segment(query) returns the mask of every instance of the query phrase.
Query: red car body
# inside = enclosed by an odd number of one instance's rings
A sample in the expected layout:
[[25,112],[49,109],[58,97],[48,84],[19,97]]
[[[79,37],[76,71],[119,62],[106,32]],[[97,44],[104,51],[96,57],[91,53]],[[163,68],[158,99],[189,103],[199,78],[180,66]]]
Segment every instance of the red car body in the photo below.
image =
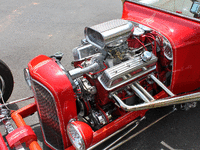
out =
[[[41,55],[40,55],[29,62],[28,67],[32,82],[33,89],[35,96],[36,102],[26,107],[19,110],[12,114],[12,118],[16,123],[18,127],[24,126],[25,124],[22,119],[37,110],[39,114],[43,133],[44,141],[51,149],[75,149],[69,139],[67,132],[67,125],[73,120],[78,120],[77,109],[77,94],[74,90],[69,74],[66,70],[62,68],[56,59]],[[160,9],[148,7],[131,1],[124,1],[122,19],[138,23],[146,26],[152,29],[166,38],[169,42],[171,44],[173,55],[172,67],[170,71],[172,75],[169,88],[175,95],[186,93],[197,92],[200,85],[200,72],[198,63],[200,55],[200,34],[199,21],[194,19],[190,19],[181,15],[164,11]],[[115,115],[116,113],[118,117],[112,121],[107,118],[108,123],[97,129],[92,131],[92,138],[91,135],[90,127],[76,123],[77,126],[84,128],[83,139],[87,148],[101,141],[131,122],[138,118],[142,118],[148,110],[148,109],[133,111],[126,111],[116,107]],[[95,105],[100,111],[103,106],[115,102],[109,97],[110,91],[108,91],[99,83],[97,79],[90,79],[87,75],[83,75],[91,84],[91,85],[96,87],[97,91],[95,98],[98,101]],[[36,141],[28,139],[26,142],[31,150],[36,150],[40,149]],[[157,94],[153,95],[154,99],[159,99],[168,97],[164,90],[160,90]],[[170,63],[163,58],[160,62],[164,64],[164,65],[158,66],[157,72],[162,71],[164,75],[167,71],[161,68],[165,65]],[[57,143],[51,143],[51,136],[55,130],[56,134]],[[80,62],[74,62],[74,67],[82,67]],[[165,77],[160,73],[161,80],[165,81]],[[46,91],[46,95],[43,93],[39,94],[40,91]],[[117,96],[123,97],[123,92]],[[38,99],[43,99],[43,102],[38,102]],[[150,86],[149,91],[155,86]],[[52,118],[51,114],[57,116]],[[164,47],[161,43],[160,48]],[[124,85],[120,87],[118,88],[123,88]],[[143,84],[144,80],[140,82]],[[124,84],[128,85],[130,82]],[[52,97],[52,100],[48,100]],[[95,75],[91,73],[90,75]]]
[[[185,18],[176,14],[168,13],[165,11],[155,9],[143,6],[129,2],[125,2],[123,9],[122,19],[129,20],[143,24],[149,27],[158,31],[162,34],[167,37],[171,44],[173,48],[173,73],[172,77],[171,90],[176,94],[197,89],[200,86],[198,82],[199,78],[200,71],[198,69],[198,59],[186,59],[189,58],[194,58],[199,55],[200,39],[199,40],[200,33],[199,22]],[[192,50],[192,54],[188,52]]]

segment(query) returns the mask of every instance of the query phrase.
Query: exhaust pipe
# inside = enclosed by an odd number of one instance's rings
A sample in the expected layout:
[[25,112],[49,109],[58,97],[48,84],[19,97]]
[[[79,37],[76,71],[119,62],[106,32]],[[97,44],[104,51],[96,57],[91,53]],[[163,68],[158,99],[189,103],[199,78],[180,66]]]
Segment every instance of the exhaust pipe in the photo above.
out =
[[173,105],[185,103],[191,102],[200,101],[200,92],[196,92],[198,93],[194,93],[185,95],[177,96],[161,99],[156,100],[151,102],[139,104],[131,106],[127,105],[114,93],[111,94],[111,95],[114,99],[116,101],[116,105],[122,108],[123,110],[128,111],[135,111],[149,109],[155,108],[168,106]]

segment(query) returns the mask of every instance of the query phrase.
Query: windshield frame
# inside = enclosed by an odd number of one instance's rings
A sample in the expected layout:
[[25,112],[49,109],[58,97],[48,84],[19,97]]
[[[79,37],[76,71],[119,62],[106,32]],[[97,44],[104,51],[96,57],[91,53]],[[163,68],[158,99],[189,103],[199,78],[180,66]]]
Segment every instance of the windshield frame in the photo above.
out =
[[154,9],[164,12],[174,15],[179,16],[183,18],[184,18],[195,21],[200,22],[200,19],[194,18],[180,14],[181,13],[177,13],[167,10],[157,7],[149,5],[143,3],[137,2],[133,0],[125,0],[125,2],[128,1],[126,2],[130,2],[140,5]]

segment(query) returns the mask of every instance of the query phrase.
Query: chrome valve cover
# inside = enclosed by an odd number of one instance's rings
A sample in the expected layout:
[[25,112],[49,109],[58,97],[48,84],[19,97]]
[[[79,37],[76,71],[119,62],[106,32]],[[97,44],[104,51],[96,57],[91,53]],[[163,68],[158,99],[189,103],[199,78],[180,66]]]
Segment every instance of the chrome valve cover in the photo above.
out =
[[152,56],[151,60],[144,62],[140,56],[136,57],[134,57],[131,59],[125,62],[123,62],[119,64],[105,70],[98,78],[99,81],[105,89],[109,91],[114,89],[124,84],[137,79],[140,77],[145,75],[155,70],[156,68],[155,64],[156,65],[157,58],[153,53]]

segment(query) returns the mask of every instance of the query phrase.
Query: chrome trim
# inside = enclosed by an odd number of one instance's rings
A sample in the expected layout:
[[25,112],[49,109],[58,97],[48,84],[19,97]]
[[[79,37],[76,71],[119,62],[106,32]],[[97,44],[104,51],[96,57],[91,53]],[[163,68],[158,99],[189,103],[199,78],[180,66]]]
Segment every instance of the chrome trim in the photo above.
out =
[[[150,67],[145,70],[144,71],[142,68],[155,64],[158,58],[153,54],[151,60],[144,62],[140,56],[134,57],[131,59],[114,66],[105,70],[98,78],[99,81],[105,89],[109,91],[122,85],[137,78],[153,71],[156,69],[156,66]],[[124,79],[124,77],[134,72],[140,70],[138,69],[142,69],[142,71],[139,72],[134,74],[134,75],[127,77],[129,78]],[[115,83],[116,80],[121,80],[119,81]]]
[[[164,46],[164,56],[169,60],[173,60],[173,52],[171,46],[171,44],[166,44],[168,45]],[[172,57],[169,56],[172,55]],[[168,41],[168,43],[169,43],[169,42]],[[170,53],[172,54],[169,54]]]
[[99,81],[104,88],[108,91],[110,91],[120,86],[129,82],[133,80],[135,80],[142,76],[147,74],[155,70],[156,70],[156,66],[154,66],[149,69],[144,71],[137,74],[136,74],[130,78],[126,80],[125,81],[118,84],[110,88],[109,88],[102,83],[99,79],[99,76],[98,79]]
[[143,117],[137,121],[136,119],[136,125],[131,128],[131,129],[126,132],[121,136],[113,142],[110,144],[105,148],[102,150],[106,150],[111,147],[123,138],[136,128],[142,120],[146,119],[145,115],[144,117]]
[[29,71],[29,69],[25,68],[24,69],[24,77],[26,82],[30,89],[31,89],[31,77]]
[[155,71],[156,67],[157,66],[152,66],[154,67],[148,68],[149,69],[138,73],[134,75],[130,78],[120,83],[115,85],[116,86],[109,87],[104,84],[100,79],[101,76],[98,77],[98,79],[102,86],[108,91],[110,91],[120,86],[129,82],[133,80],[135,80],[142,76],[152,72]]
[[149,109],[155,108],[168,106],[173,105],[185,103],[191,102],[200,101],[200,92],[195,93],[191,94],[190,94],[178,96],[170,97],[162,99],[159,99],[155,101],[147,103],[143,103],[131,106],[125,104],[115,93],[111,93],[111,95],[114,99],[119,107],[126,111],[135,111]]
[[131,83],[130,87],[134,92],[135,90],[136,95],[145,102],[148,103],[150,102],[148,98],[135,86],[132,84]]
[[90,44],[84,44],[86,45],[82,45],[73,49],[72,52],[73,52],[74,62],[83,60],[88,59],[92,57],[93,57],[99,53],[100,53],[99,50]]
[[[173,110],[159,118],[145,127],[134,134],[130,136],[126,139],[123,140],[117,144],[116,143],[119,141],[118,139],[116,140],[108,146],[105,148],[103,149],[106,150],[109,148],[109,150],[113,150],[117,148],[131,139],[135,137],[141,133],[155,124],[164,118],[171,114],[175,111],[176,111],[176,108],[173,108]],[[118,130],[109,136],[108,136],[104,139],[93,145],[86,150],[91,150],[95,148],[106,141],[122,131],[131,125],[133,125],[133,124],[138,122],[138,121],[140,122],[146,118],[145,116],[138,120],[139,119],[137,119],[124,126],[124,127]],[[135,126],[133,127],[124,134],[123,133],[122,137],[118,137],[121,139],[126,136],[130,131],[131,133],[132,128],[136,129],[135,128]],[[114,145],[115,143],[116,145]]]
[[16,100],[2,104],[1,103],[0,108],[4,107],[5,106],[6,106],[17,103],[24,101],[29,100],[35,97],[33,96],[29,96],[31,97],[28,97]]
[[140,121],[137,119],[135,120],[134,120],[131,122],[127,124],[122,128],[113,133],[100,141],[97,143],[88,148],[87,150],[91,150],[98,146],[104,142],[111,138],[125,129],[132,125],[136,123],[136,124]]
[[82,134],[80,132],[76,126],[76,125],[73,124],[74,121],[72,121],[68,123],[67,128],[67,134],[70,140],[70,141],[75,148],[78,149],[74,143],[76,141],[72,139],[75,137],[71,136],[71,133],[69,133],[70,131],[70,124],[72,126],[78,135],[81,139],[79,140],[81,140],[81,144],[83,144],[83,149],[85,149],[86,145],[85,147],[85,142],[84,142]]
[[133,24],[129,21],[121,19],[116,19],[114,20],[113,20],[106,22],[90,27],[86,27],[84,32],[86,39],[89,43],[102,50],[107,45],[113,42],[115,42],[121,39],[127,39],[130,34],[131,34],[131,30],[133,29]]
[[[40,122],[40,125],[42,129],[42,133],[45,141],[48,145],[55,149],[56,149],[53,145],[52,147],[52,143],[51,145],[47,140],[45,135],[46,135],[44,132],[43,126],[41,121],[40,114],[40,110],[38,109],[38,114]],[[46,90],[48,91],[46,92],[50,92],[49,93],[52,97],[54,101],[55,101],[54,97],[50,90],[41,83],[39,81],[32,79],[30,80],[34,82],[35,82],[41,86]],[[58,117],[59,126],[60,125],[60,121]],[[35,90],[35,88],[33,88],[35,93],[36,93]],[[62,136],[62,132],[60,131],[61,132],[61,136]],[[36,107],[38,108],[38,106]],[[57,109],[56,110],[57,112]]]
[[139,37],[145,33],[145,32],[142,28],[136,27],[135,27],[133,32],[133,36]]
[[155,81],[167,94],[173,97],[174,96],[175,96],[164,84],[153,75],[151,75],[153,74],[149,75],[153,81]]
[[174,108],[173,110],[161,117],[156,120],[150,124],[139,131],[132,135],[126,139],[122,141],[116,145],[110,148],[109,150],[113,150],[117,148],[125,143],[135,137],[141,133],[155,124],[164,118],[173,113],[176,109]]
[[5,88],[5,82],[2,76],[0,74],[0,80],[1,84],[0,91],[2,92],[2,96],[3,95]]
[[142,53],[144,54],[141,55],[142,60],[145,62],[147,62],[151,60],[152,56],[152,52],[146,51]]
[[94,72],[94,71],[99,69],[100,67],[98,63],[94,62],[94,63],[89,66],[88,66],[84,68],[76,68],[72,70],[69,71],[69,75],[70,74],[72,79],[78,78],[78,77],[82,76],[82,75],[90,72]]
[[143,29],[145,32],[151,32],[152,30],[152,29],[144,25],[140,24],[139,23],[139,28]]
[[144,93],[145,96],[149,98],[150,101],[154,101],[155,100],[152,95],[139,84],[140,83],[135,82],[134,84],[140,91]]

